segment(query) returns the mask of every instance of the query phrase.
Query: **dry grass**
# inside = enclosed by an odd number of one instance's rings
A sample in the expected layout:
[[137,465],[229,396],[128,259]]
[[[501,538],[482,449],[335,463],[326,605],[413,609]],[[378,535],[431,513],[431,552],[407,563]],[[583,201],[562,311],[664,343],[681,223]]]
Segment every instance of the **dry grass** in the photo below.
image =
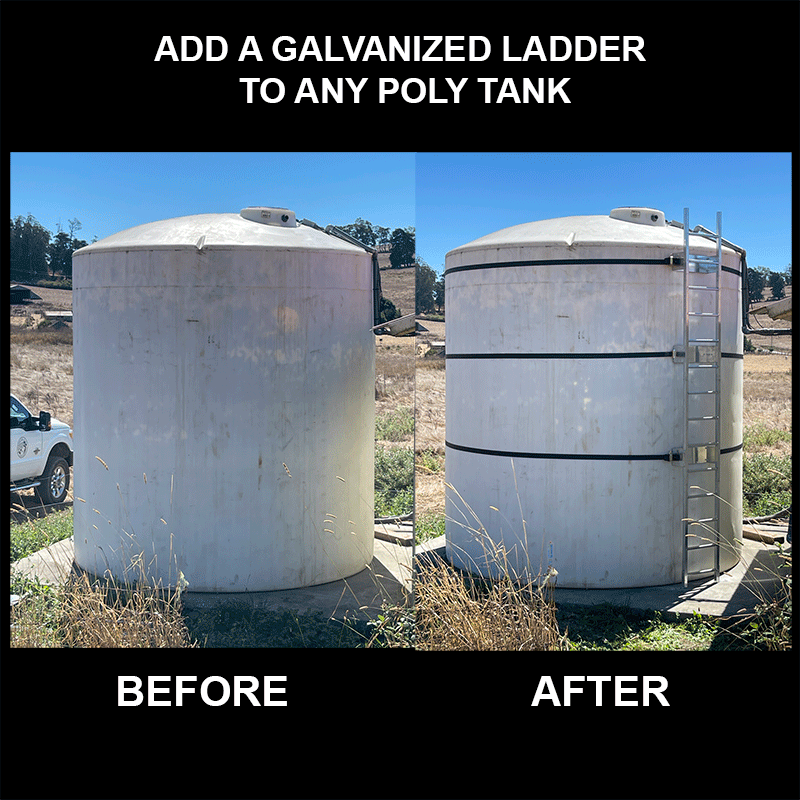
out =
[[381,290],[384,297],[393,303],[401,316],[415,312],[415,269],[412,267],[400,269],[389,269],[389,254],[381,253],[379,258],[381,285]]
[[[517,581],[506,568],[500,578],[490,581],[482,581],[469,574],[459,572],[433,553],[428,552],[419,558],[414,582],[415,644],[419,650],[524,650],[551,651],[568,649],[565,636],[559,631],[552,594],[547,581]],[[499,553],[498,560],[504,562],[503,556]]]
[[60,329],[41,326],[37,317],[30,316],[23,318],[23,325],[12,323],[10,331],[10,364],[11,390],[27,405],[34,414],[41,410],[47,410],[55,417],[71,426],[73,418],[72,330],[69,326]]
[[[748,334],[747,338],[757,350],[766,352],[772,350],[792,355],[792,335],[772,335]],[[778,330],[790,330],[792,326],[791,320],[774,320],[766,315],[755,315],[751,313],[749,317],[750,327],[756,330],[763,328]]]
[[382,336],[376,338],[375,382],[376,414],[378,416],[399,406],[414,407],[414,371],[413,338]]
[[429,330],[416,338],[416,360],[415,448],[416,452],[415,492],[415,509],[418,518],[427,514],[443,514],[445,493],[444,478],[445,438],[445,363],[445,358],[431,349],[431,342],[445,341],[445,323],[425,320],[421,323]]
[[167,590],[144,580],[122,587],[112,582],[90,579],[87,574],[68,576],[63,585],[48,591],[35,593],[11,609],[11,647],[104,648],[179,648],[195,646],[191,641],[182,612],[180,590]]
[[98,581],[92,581],[83,574],[62,590],[62,613],[61,626],[63,646],[89,648],[190,647],[191,643],[182,613],[179,593],[168,591],[157,585],[150,585],[143,581],[130,587],[121,588]]
[[[400,406],[410,408],[414,407],[414,337],[378,336],[376,340],[375,382],[376,416],[380,416]],[[381,288],[384,297],[393,302],[398,310],[404,314],[413,312],[414,307],[414,268],[396,270],[388,269],[389,258],[387,254],[380,254],[381,274]]]
[[[415,425],[416,472],[415,485],[415,507],[418,516],[429,513],[441,513],[444,508],[445,406],[445,369],[419,366],[422,359],[418,358]],[[435,459],[433,469],[430,462],[433,456]]]
[[745,354],[744,361],[743,392],[743,427],[746,432],[756,430],[778,431],[786,435],[780,438],[776,443],[761,451],[778,456],[791,455],[792,407],[791,356],[777,355]]

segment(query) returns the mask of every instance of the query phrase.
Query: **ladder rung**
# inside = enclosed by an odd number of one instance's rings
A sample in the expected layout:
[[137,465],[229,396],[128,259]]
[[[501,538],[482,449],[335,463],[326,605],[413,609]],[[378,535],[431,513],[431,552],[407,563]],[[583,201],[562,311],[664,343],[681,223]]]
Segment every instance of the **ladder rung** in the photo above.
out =
[[695,285],[687,285],[686,289],[693,290],[713,291],[716,292],[720,290],[717,286]]
[[[715,415],[710,415],[708,416],[688,417],[687,420],[690,421],[699,421],[712,420],[719,419],[719,416]],[[717,443],[712,443],[715,444]]]
[[700,462],[702,463],[691,464],[686,467],[687,471],[692,472],[699,472],[716,470],[717,466],[715,462]]
[[688,316],[697,317],[719,317],[720,315],[714,312],[688,312]]
[[712,547],[718,547],[718,545],[716,544],[708,544],[701,547],[688,547],[686,548],[687,552],[690,552],[702,549],[704,549]]
[[702,499],[711,497],[715,496],[713,492],[705,492],[707,493],[695,494],[688,494],[686,498],[690,500],[695,499]]
[[705,345],[710,344],[719,344],[720,340],[713,338],[699,338],[697,339],[690,339],[688,343],[690,345],[696,345],[701,344]]
[[692,391],[686,393],[691,396],[712,395],[718,394],[717,389],[712,389],[714,390]]
[[687,571],[686,575],[687,579],[690,576],[695,575],[716,574],[716,568],[707,568],[707,569],[692,571]]

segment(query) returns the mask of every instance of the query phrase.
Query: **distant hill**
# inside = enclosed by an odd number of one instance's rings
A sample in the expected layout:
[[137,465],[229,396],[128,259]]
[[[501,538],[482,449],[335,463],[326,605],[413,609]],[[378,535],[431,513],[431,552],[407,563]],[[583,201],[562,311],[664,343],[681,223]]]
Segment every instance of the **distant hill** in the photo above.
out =
[[379,253],[379,264],[382,292],[384,297],[393,303],[401,315],[414,313],[415,307],[415,267],[409,267],[398,269],[390,268],[389,253]]

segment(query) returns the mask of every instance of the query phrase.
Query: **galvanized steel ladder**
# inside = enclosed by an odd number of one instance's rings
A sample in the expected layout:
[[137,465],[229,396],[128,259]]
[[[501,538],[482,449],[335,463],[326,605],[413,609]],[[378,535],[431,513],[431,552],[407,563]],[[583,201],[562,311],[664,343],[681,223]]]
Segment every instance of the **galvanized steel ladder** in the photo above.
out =
[[[714,255],[690,253],[689,240],[689,208],[684,210],[684,371],[685,408],[684,445],[682,458],[684,474],[683,541],[682,573],[684,586],[692,579],[707,575],[720,579],[720,485],[721,347],[720,288],[722,238],[721,233],[721,212],[717,213]],[[701,278],[702,275],[713,275],[713,279]],[[709,554],[713,565],[707,567]]]

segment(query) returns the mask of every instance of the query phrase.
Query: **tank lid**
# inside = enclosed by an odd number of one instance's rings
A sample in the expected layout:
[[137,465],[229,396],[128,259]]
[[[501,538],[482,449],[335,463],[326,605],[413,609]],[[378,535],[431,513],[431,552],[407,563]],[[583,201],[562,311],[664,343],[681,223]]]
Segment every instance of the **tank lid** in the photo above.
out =
[[357,246],[297,221],[294,212],[285,208],[259,207],[245,208],[240,212],[198,214],[147,223],[129,228],[75,251],[73,259],[92,253],[115,251],[191,249],[203,252],[236,248],[312,250],[317,251],[348,251],[366,256],[363,246]]
[[661,227],[666,227],[665,214],[660,210],[644,207],[619,207],[612,210],[609,215],[610,218],[640,224]]
[[[580,251],[585,248],[625,247],[644,248],[669,248],[670,254],[682,251],[684,244],[684,232],[681,226],[669,224],[661,210],[647,207],[619,207],[606,214],[563,217],[518,224],[483,236],[448,252],[446,258],[448,269],[482,258],[487,262],[523,258],[517,252],[500,255],[501,251],[517,250],[521,248],[564,248],[570,253],[569,258],[581,258]],[[692,233],[690,237],[691,248],[698,253],[715,253],[715,244],[705,237]],[[723,244],[723,252],[729,255],[736,251]],[[537,257],[544,259],[554,257],[543,252]]]
[[241,209],[240,216],[248,220],[262,224],[285,227],[297,227],[295,212],[285,208],[274,207],[253,206]]

